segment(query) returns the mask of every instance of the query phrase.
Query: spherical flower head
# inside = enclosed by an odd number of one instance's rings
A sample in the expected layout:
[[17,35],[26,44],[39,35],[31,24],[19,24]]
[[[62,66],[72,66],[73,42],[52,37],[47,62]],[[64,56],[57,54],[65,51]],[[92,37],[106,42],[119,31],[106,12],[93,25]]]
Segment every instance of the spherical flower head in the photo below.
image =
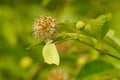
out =
[[36,38],[40,38],[45,39],[45,40],[50,38],[56,31],[56,26],[55,19],[53,19],[50,17],[45,16],[43,17],[42,17],[38,19],[36,19],[36,21],[34,23],[34,29],[33,27],[34,34]]

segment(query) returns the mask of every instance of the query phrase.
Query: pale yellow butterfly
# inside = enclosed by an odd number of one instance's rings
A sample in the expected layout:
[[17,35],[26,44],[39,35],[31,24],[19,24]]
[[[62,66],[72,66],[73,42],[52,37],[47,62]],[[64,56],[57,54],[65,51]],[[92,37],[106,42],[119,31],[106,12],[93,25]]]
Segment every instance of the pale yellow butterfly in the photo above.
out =
[[45,62],[49,64],[54,64],[59,65],[59,60],[60,62],[58,52],[54,43],[49,43],[45,45],[43,49],[43,52],[42,52]]

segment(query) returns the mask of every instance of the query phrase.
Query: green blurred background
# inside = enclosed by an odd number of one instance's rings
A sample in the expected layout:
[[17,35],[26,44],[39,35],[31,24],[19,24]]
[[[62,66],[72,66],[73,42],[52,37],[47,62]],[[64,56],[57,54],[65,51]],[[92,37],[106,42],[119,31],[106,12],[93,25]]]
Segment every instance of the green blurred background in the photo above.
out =
[[[98,58],[98,53],[89,47],[82,44],[78,42],[72,41],[68,41],[61,43],[57,45],[57,48],[60,54],[60,60],[61,58],[60,66],[50,65],[46,64],[43,59],[42,52],[43,45],[36,46],[28,50],[26,48],[31,45],[38,42],[39,40],[40,39],[35,39],[32,33],[33,23],[35,19],[45,15],[50,16],[51,16],[56,19],[58,23],[63,23],[63,25],[59,26],[58,27],[58,32],[64,31],[67,32],[75,32],[75,24],[77,21],[86,19],[95,18],[100,15],[103,14],[108,13],[112,13],[113,18],[112,21],[111,27],[115,32],[119,32],[120,30],[120,0],[0,0],[0,80],[75,80],[76,76],[79,76],[79,72],[82,70],[83,65],[90,61],[94,60]],[[85,78],[84,80],[120,80],[119,69],[120,71],[120,62],[114,59],[109,58],[111,57],[106,57],[106,60],[108,60],[108,62],[112,60],[113,62],[109,63],[116,67],[117,67],[117,69],[110,71],[106,72],[108,71],[101,73],[104,69],[103,68],[100,74],[95,73],[95,74]],[[96,63],[92,65],[93,69],[91,69],[95,71],[97,70],[96,65]],[[87,67],[83,70],[83,74],[86,74],[90,72],[85,70],[89,67]],[[114,61],[117,65],[118,66],[114,65]],[[63,79],[58,79],[58,77],[60,77]],[[106,66],[103,63],[102,66]],[[83,79],[79,79],[77,80],[81,80]]]

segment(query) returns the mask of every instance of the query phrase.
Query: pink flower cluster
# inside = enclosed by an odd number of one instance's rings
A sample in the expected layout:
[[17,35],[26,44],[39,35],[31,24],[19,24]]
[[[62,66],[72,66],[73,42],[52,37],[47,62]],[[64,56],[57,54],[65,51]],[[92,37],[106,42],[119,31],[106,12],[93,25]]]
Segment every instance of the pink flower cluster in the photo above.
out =
[[33,29],[35,37],[39,38],[46,39],[50,38],[56,31],[56,26],[55,19],[53,19],[50,17],[44,16],[44,17],[37,19],[36,20],[34,23],[34,28]]

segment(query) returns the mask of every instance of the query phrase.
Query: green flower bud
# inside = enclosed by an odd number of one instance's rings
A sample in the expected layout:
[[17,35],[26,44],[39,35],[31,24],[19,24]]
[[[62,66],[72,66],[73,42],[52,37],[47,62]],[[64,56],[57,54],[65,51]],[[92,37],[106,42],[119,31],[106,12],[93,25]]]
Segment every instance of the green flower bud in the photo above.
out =
[[84,28],[85,24],[84,22],[80,21],[76,23],[76,29],[78,29],[79,30]]

